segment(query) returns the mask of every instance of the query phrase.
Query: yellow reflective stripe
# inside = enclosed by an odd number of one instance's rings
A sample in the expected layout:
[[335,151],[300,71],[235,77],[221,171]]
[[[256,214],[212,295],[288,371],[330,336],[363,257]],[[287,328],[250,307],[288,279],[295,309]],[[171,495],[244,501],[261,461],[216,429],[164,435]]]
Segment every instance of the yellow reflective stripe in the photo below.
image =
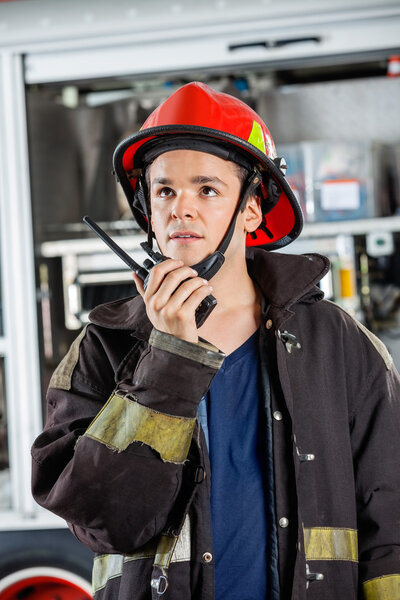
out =
[[147,558],[153,558],[155,555],[155,549],[147,551],[144,549],[134,554],[130,555],[108,554],[95,557],[93,565],[92,578],[92,588],[93,594],[105,587],[109,580],[113,579],[122,575],[124,563]]
[[190,522],[189,515],[186,515],[185,521],[178,537],[161,536],[156,551],[155,556],[154,565],[163,568],[168,568],[171,562],[175,562],[190,561],[191,557],[191,541]]
[[49,388],[62,389],[67,391],[71,389],[71,382],[74,370],[78,362],[79,356],[80,345],[86,333],[87,327],[86,325],[81,332],[73,342],[71,345],[69,350],[53,373],[49,384]]
[[305,554],[307,560],[331,560],[358,561],[358,539],[356,530],[343,528],[313,527],[315,528],[304,528],[304,534]]
[[168,568],[171,561],[172,557],[177,541],[177,537],[165,536],[161,536],[158,544],[154,562],[154,565],[164,569]]
[[261,126],[257,121],[253,121],[253,125],[248,141],[250,143],[261,151],[266,154],[265,142],[263,132]]
[[134,440],[148,445],[159,453],[163,461],[181,463],[187,458],[195,424],[195,419],[173,416],[161,413],[142,405],[126,396],[114,393],[85,432],[84,436],[92,438],[110,448],[119,452],[124,451]]
[[188,514],[178,538],[167,538],[173,542],[174,547],[169,555],[172,544],[167,548],[166,542],[167,536],[161,536],[158,545],[156,540],[152,540],[136,552],[124,555],[114,554],[102,555],[95,557],[93,566],[92,581],[93,594],[105,587],[109,580],[118,577],[122,575],[124,564],[130,562],[143,559],[155,557],[154,564],[158,566],[168,568],[169,564],[176,562],[190,561],[191,555],[190,522]]
[[400,600],[400,574],[395,574],[391,575],[387,575],[372,579],[363,583],[364,596],[365,600]]

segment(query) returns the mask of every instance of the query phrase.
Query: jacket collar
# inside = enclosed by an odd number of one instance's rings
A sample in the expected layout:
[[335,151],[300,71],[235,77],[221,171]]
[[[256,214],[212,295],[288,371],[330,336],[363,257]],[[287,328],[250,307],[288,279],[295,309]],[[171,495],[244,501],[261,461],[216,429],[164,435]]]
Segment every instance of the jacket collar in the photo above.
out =
[[314,302],[323,298],[323,293],[316,285],[329,270],[331,262],[325,257],[318,254],[296,255],[266,251],[259,248],[252,248],[247,251],[247,262],[249,274],[258,284],[264,296],[270,304],[278,308],[288,309],[298,301],[307,302]]
[[[295,255],[272,252],[257,248],[249,248],[247,252],[247,263],[250,276],[256,281],[271,308],[284,314],[290,313],[290,307],[299,301],[309,303],[318,301],[323,298],[323,293],[316,285],[329,269],[329,260],[325,257],[317,254]],[[147,316],[144,304],[140,295],[100,305],[92,310],[89,316],[90,322],[105,328],[130,330],[135,337],[145,340],[149,338],[152,329],[152,325]]]

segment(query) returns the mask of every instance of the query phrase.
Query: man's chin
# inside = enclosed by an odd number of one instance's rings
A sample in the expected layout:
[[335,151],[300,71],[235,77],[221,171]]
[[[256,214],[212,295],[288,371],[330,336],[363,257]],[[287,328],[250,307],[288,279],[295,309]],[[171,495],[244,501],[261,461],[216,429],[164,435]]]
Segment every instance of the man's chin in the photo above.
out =
[[175,250],[174,253],[170,252],[169,256],[177,260],[182,260],[185,264],[190,266],[199,263],[210,255],[203,252],[197,252],[192,248],[180,248],[179,250]]
[[184,243],[180,242],[178,243],[168,240],[166,244],[158,244],[160,251],[164,256],[177,260],[182,260],[185,264],[189,266],[197,264],[212,254],[210,252],[206,252],[204,248],[197,247],[197,244],[202,244],[203,240],[199,240],[199,242],[193,243],[195,242]]

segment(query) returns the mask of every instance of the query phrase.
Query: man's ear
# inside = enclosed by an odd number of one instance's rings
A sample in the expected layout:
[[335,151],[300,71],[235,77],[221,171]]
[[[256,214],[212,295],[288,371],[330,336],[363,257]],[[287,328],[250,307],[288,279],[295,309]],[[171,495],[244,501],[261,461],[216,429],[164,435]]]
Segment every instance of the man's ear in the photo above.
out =
[[251,196],[248,200],[244,211],[245,213],[245,221],[244,225],[246,233],[250,233],[256,230],[260,225],[262,221],[262,216],[261,201],[259,196]]

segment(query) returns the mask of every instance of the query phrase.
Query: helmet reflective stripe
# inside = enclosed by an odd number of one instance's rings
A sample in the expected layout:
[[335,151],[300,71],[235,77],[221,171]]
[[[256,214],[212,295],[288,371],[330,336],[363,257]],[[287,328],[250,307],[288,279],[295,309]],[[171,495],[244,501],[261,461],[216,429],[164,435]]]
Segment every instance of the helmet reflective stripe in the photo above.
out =
[[252,129],[249,137],[247,141],[260,150],[266,155],[266,150],[263,132],[261,126],[257,121],[253,121]]

